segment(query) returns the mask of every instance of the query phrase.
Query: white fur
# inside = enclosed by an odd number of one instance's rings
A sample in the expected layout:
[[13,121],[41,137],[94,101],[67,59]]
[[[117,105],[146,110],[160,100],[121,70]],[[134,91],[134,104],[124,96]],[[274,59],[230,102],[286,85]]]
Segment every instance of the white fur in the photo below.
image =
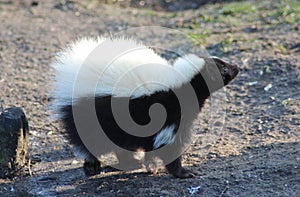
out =
[[205,63],[204,59],[197,56],[193,54],[189,54],[179,58],[175,61],[173,65],[175,70],[183,74],[181,75],[185,78],[184,79],[183,83],[189,82],[196,74],[200,73],[200,72],[204,67]]
[[[58,109],[62,106],[72,103],[72,97],[75,101],[83,97],[111,95],[115,97],[128,97],[135,98],[152,94],[158,91],[166,91],[171,88],[179,87],[188,82],[203,68],[205,63],[203,59],[191,54],[179,58],[175,61],[173,66],[149,48],[138,43],[136,41],[122,38],[116,38],[112,39],[100,37],[96,39],[85,38],[75,42],[57,56],[57,61],[52,66],[56,71],[55,81],[53,85],[53,90],[52,95],[55,100],[53,104],[54,109]],[[129,49],[121,53],[113,56],[113,58],[108,56],[114,51],[123,47]],[[96,51],[104,52],[100,54]],[[74,86],[77,79],[76,88]]]
[[155,137],[154,140],[153,149],[156,149],[163,145],[165,145],[170,144],[174,142],[175,137],[174,133],[175,125],[170,125],[172,126],[169,126],[160,131]]

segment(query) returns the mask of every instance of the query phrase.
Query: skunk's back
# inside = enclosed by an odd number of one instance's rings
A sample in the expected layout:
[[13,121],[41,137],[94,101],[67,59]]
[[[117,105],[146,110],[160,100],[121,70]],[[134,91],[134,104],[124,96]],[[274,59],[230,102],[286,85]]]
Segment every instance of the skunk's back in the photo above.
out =
[[194,55],[188,55],[175,61],[174,67],[152,50],[134,40],[121,38],[108,39],[101,37],[95,39],[86,38],[76,41],[70,45],[64,50],[57,55],[57,61],[51,65],[57,71],[53,83],[52,96],[54,100],[51,107],[55,110],[59,109],[64,106],[69,105],[81,98],[98,96],[99,97],[108,95],[116,97],[128,97],[135,98],[150,95],[158,91],[167,91],[171,88],[178,87],[187,82],[203,67],[204,61],[200,58]]

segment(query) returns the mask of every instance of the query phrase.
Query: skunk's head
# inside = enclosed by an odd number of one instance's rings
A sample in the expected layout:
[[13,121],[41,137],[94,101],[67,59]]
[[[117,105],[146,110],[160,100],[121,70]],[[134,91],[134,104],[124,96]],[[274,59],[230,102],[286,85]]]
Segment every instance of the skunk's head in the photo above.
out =
[[236,77],[239,72],[239,68],[237,64],[232,64],[221,59],[217,57],[212,57],[206,62],[209,62],[209,64],[215,64],[219,70],[220,73],[222,77],[224,85],[226,85],[232,80]]
[[236,77],[239,72],[239,68],[237,64],[230,63],[217,57],[211,56],[213,57],[207,57],[203,58],[205,62],[204,70],[200,73],[204,76],[206,81],[210,83],[217,84],[221,84],[216,87],[218,89],[224,86],[225,86]]
[[[206,98],[207,97],[212,93],[225,86],[232,80],[236,77],[239,71],[238,65],[230,63],[221,59],[217,57],[211,57],[198,57],[198,59],[202,59],[203,65],[201,69],[193,78],[191,82],[192,85],[196,91],[198,96],[202,98]],[[197,61],[194,58],[190,61],[194,64],[192,65],[197,65]]]

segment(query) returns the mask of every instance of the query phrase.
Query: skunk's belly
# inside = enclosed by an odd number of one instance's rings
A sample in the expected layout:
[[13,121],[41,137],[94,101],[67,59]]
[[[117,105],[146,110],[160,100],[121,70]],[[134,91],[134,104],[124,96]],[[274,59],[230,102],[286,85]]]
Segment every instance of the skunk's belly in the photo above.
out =
[[[90,122],[94,113],[86,111],[87,105],[93,105],[96,119],[101,128],[98,132],[104,132],[110,141],[118,147],[124,149],[131,151],[134,151],[141,148],[147,151],[160,148],[162,146],[174,142],[174,138],[181,120],[180,107],[179,103],[176,97],[173,93],[157,93],[156,95],[130,100],[128,98],[117,98],[117,101],[113,102],[116,106],[117,112],[112,110],[112,99],[110,96],[102,97],[98,97],[94,99],[87,98],[76,102],[73,106],[69,105],[62,108],[63,118],[63,122],[68,135],[72,144],[76,146],[82,153],[87,152],[86,147],[81,139],[82,135],[83,135],[90,130],[79,130],[82,124],[86,124],[86,129],[95,124]],[[149,131],[149,135],[145,134],[141,135],[131,135],[136,131],[127,132],[120,127],[114,113],[118,113],[118,108],[123,109],[123,107],[117,105],[120,103],[125,104],[129,100],[129,112],[133,122],[140,125],[146,125],[150,123],[151,119],[149,115],[149,109],[153,104],[158,103],[164,107],[166,111],[166,119],[160,130],[156,131]],[[99,150],[98,153],[103,154],[114,151],[111,146],[106,146],[107,142],[97,138]],[[82,118],[78,121],[75,117],[78,112]]]

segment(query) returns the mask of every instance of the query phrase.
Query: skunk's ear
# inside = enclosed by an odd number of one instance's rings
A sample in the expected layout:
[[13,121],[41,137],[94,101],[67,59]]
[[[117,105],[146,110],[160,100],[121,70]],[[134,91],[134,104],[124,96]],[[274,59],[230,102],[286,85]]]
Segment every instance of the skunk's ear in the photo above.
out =
[[200,73],[206,84],[208,88],[210,93],[212,93],[219,89],[223,87],[224,85],[223,79],[216,62],[210,57],[204,57],[205,64],[203,69],[200,72]]
[[218,63],[213,59],[215,58],[207,57],[205,59],[204,57],[205,63],[204,72],[208,74],[212,81],[213,81],[217,80],[217,76],[220,75]]

